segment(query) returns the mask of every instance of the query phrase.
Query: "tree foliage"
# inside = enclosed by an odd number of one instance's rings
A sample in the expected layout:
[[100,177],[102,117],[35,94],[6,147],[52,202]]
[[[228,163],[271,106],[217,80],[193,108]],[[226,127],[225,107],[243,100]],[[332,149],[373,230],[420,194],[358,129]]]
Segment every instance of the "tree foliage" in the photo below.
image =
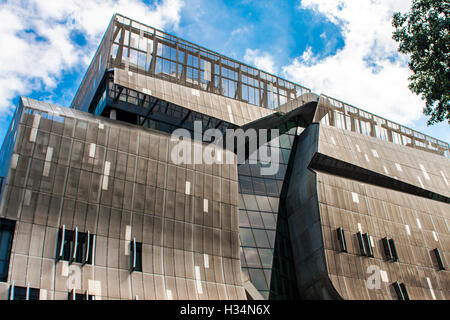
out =
[[410,55],[409,67],[413,73],[409,78],[409,87],[411,91],[421,96],[425,103],[423,113],[429,117],[428,124],[433,124],[447,119],[450,125],[450,0],[413,0],[411,10],[405,14],[397,13],[393,15],[392,24],[395,29],[393,33],[393,39],[399,43],[399,52]]

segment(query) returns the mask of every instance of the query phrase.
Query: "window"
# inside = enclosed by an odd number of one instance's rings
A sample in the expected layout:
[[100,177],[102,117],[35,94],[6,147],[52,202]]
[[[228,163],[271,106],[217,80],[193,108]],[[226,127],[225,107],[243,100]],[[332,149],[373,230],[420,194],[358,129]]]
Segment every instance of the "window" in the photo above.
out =
[[268,238],[265,230],[255,229],[253,229],[253,232],[255,240],[257,247],[266,248],[270,248],[270,246]]
[[412,135],[412,131],[409,129],[404,127],[400,127],[401,132],[402,132],[408,135]]
[[378,125],[376,126],[375,127],[376,137],[379,139],[386,141],[388,141],[387,134],[387,129],[382,127],[380,126],[382,125]]
[[402,293],[401,288],[398,282],[399,281],[397,281],[392,284],[399,300],[404,300],[404,297]]
[[135,271],[142,272],[142,243],[138,242],[136,242],[136,238],[134,238],[132,242],[131,240],[130,247],[130,260],[131,258],[130,265],[130,270],[131,272]]
[[258,212],[248,211],[248,215],[251,226],[251,227],[256,228],[264,228],[264,225],[261,217],[260,212]]
[[389,239],[389,244],[391,249],[393,260],[394,262],[398,262],[398,255],[394,239]]
[[385,255],[388,260],[392,260],[394,262],[398,262],[398,255],[394,239],[391,239],[383,238],[382,241],[385,254]]
[[410,145],[412,143],[412,139],[410,137],[404,136],[400,136],[402,137],[402,141],[403,145]]
[[242,246],[247,246],[254,247],[255,245],[255,243],[251,229],[245,228],[240,228],[240,232],[239,233]]
[[354,131],[358,133],[360,133],[359,119],[358,121],[358,119],[354,119],[354,125],[355,129]]
[[265,182],[266,192],[268,196],[273,196],[277,197],[279,196],[279,192],[276,180],[269,179],[265,179]]
[[257,290],[268,290],[268,287],[263,270],[261,269],[249,269],[249,273],[251,282],[252,282]]
[[403,294],[404,299],[406,300],[410,300],[409,294],[407,290],[406,285],[404,283],[400,283],[400,288]]
[[364,240],[365,246],[367,249],[367,255],[370,257],[374,257],[372,245],[372,241],[370,236],[366,233],[362,235],[362,236]]
[[404,283],[400,283],[397,281],[393,283],[392,284],[399,300],[410,300],[409,294],[407,290],[406,286]]
[[374,122],[378,125],[385,124],[386,121],[385,120],[374,115],[373,118]]
[[252,194],[253,193],[253,189],[251,179],[250,177],[243,176],[239,176],[239,179],[240,193],[248,193]]
[[85,293],[86,294],[76,293],[76,289],[73,289],[68,295],[68,300],[95,300],[95,296],[93,295],[89,295],[87,290]]
[[367,136],[371,136],[371,123],[369,122],[364,121],[360,121],[361,125],[361,133]]
[[439,269],[440,270],[445,270],[445,268],[440,252],[438,248],[434,248],[436,249],[433,249],[433,251],[436,257],[438,263]]
[[361,116],[367,119],[372,119],[372,115],[369,113],[362,110],[359,110],[360,116]]
[[351,125],[352,121],[352,118],[348,116],[345,116],[346,124],[346,129],[350,131],[351,131],[352,127]]
[[382,241],[385,255],[388,260],[392,260],[393,258],[392,253],[389,242],[387,238],[383,238]]
[[387,124],[388,127],[396,130],[399,130],[399,125],[388,121]]
[[270,268],[272,267],[273,257],[273,253],[271,249],[260,249],[262,248],[258,249],[260,258],[261,258],[262,266],[265,268]]
[[261,216],[262,218],[266,229],[276,229],[276,223],[277,225],[276,219],[274,214],[270,213],[261,212]]
[[248,267],[254,267],[259,268],[261,267],[261,263],[258,252],[256,248],[243,248],[243,250]]
[[419,139],[425,140],[425,136],[422,134],[414,131],[413,133],[414,137],[415,137]]
[[401,138],[402,136],[398,133],[393,131],[391,132],[392,134],[392,139],[394,143],[398,144],[402,144],[402,140]]
[[284,134],[279,137],[280,147],[283,148],[290,149],[291,147],[291,145],[290,140],[288,135]]
[[11,249],[15,226],[15,221],[7,219],[0,218],[0,282],[5,282],[7,281],[9,265]]
[[348,105],[345,105],[345,111],[348,113],[358,113],[358,110],[355,108]]
[[239,210],[239,226],[250,227],[250,224],[248,216],[246,211],[244,210]]
[[424,148],[425,148],[427,147],[425,143],[421,141],[415,140],[414,139],[414,144],[417,146]]
[[327,113],[320,121],[320,123],[327,125],[329,125],[329,114]]
[[335,111],[335,127],[342,129],[345,129],[345,124],[344,115],[341,113],[337,111]]
[[366,244],[365,243],[362,235],[361,232],[358,232],[357,235],[358,242],[360,247],[361,255],[366,256],[367,256]]
[[252,179],[253,183],[253,189],[255,194],[267,195],[266,194],[266,192],[264,180],[260,178],[253,177]]
[[347,252],[346,243],[344,232],[342,228],[340,226],[337,230],[337,234],[339,242],[340,242],[341,250],[343,252]]
[[40,289],[32,288],[28,287],[30,286],[24,287],[15,286],[14,281],[10,287],[9,296],[9,300],[39,300]]
[[57,259],[72,262],[92,264],[92,258],[95,251],[95,235],[92,235],[89,231],[86,233],[78,231],[78,227],[74,231],[65,229],[65,225],[62,226],[64,227],[59,230],[58,238],[57,253]]

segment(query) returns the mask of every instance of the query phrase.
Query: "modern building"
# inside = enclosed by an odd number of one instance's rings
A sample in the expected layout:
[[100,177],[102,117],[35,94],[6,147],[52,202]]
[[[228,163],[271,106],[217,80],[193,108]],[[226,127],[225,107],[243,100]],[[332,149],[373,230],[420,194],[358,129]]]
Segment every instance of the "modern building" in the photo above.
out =
[[[449,144],[324,95],[314,94],[307,88],[267,73],[120,15],[115,14],[70,107],[66,108],[22,97],[0,152],[1,199],[0,210],[0,299],[406,299],[450,299],[450,186]],[[207,150],[212,138],[222,142],[240,130],[248,135],[234,146],[222,145],[213,150],[215,163],[177,162],[179,141],[172,134],[180,129],[194,138],[185,145],[194,150]],[[248,151],[240,158],[239,146],[249,150],[253,144],[260,150],[270,150],[270,160],[260,158]],[[268,175],[265,169],[271,165],[278,169]],[[261,133],[268,130],[270,139],[264,140]]]

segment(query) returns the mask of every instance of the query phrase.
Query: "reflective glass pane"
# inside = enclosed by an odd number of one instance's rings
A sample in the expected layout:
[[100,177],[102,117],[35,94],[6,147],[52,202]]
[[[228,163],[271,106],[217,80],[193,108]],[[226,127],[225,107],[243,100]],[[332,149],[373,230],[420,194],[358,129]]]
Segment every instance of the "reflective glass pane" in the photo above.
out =
[[265,230],[254,229],[253,231],[255,239],[256,242],[258,247],[268,248],[270,247],[268,239]]
[[260,211],[265,211],[269,212],[271,211],[271,207],[270,205],[267,197],[260,196],[256,196],[256,198],[258,205],[260,209]]
[[252,234],[251,229],[245,228],[240,228],[240,233],[239,231],[241,243],[244,246],[255,246],[255,242]]
[[239,210],[239,226],[244,227],[250,227],[250,223],[248,218],[247,213],[245,210]]
[[258,249],[261,261],[264,268],[272,268],[273,254],[271,249],[260,249],[262,248]]
[[253,187],[255,194],[266,194],[265,184],[263,179],[259,178],[252,177],[253,183]]
[[259,212],[249,211],[248,210],[248,215],[251,226],[255,228],[264,228],[263,220],[262,219]]
[[252,194],[253,193],[253,189],[251,179],[250,177],[242,176],[240,176],[239,179],[240,192],[243,193],[248,193]]
[[253,195],[249,195],[246,194],[242,195],[245,205],[245,207],[249,210],[251,210],[258,211],[259,209],[257,205],[255,196]]
[[274,216],[274,214],[270,213],[266,213],[262,212],[261,215],[263,221],[265,226],[265,228],[271,228],[275,229],[276,227],[276,222]]
[[261,267],[261,264],[258,253],[256,248],[243,248],[244,253],[247,263],[248,266],[251,267]]
[[249,272],[250,278],[254,286],[259,290],[268,290],[268,287],[263,270],[261,269],[249,269]]
[[265,179],[265,183],[266,191],[267,195],[272,196],[278,196],[279,192],[278,193],[278,188],[276,180],[270,179]]

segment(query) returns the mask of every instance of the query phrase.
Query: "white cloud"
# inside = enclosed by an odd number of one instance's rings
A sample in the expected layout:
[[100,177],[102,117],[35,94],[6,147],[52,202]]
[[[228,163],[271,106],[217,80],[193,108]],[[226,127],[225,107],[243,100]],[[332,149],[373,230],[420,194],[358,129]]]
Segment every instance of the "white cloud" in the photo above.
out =
[[301,57],[297,57],[291,64],[283,68],[284,76],[310,88],[315,92],[326,94],[397,122],[408,124],[422,116],[423,101],[408,89],[408,77],[411,73],[407,67],[407,57],[397,53],[397,43],[392,40],[392,33],[391,18],[394,11],[407,11],[410,7],[410,0],[374,0],[370,1],[350,0],[333,1],[325,0],[302,0],[299,7],[317,11],[342,28],[342,33],[345,43],[344,47],[333,55],[319,61],[314,55],[314,48],[307,48]]
[[250,31],[251,27],[247,26],[243,26],[235,29],[231,32],[230,37],[231,39],[236,36],[244,36]]
[[274,74],[276,71],[275,63],[273,58],[269,53],[260,51],[261,50],[256,49],[254,50],[247,48],[244,57],[244,62],[245,62],[257,68],[261,69],[270,73]]
[[[139,0],[44,0],[26,0],[20,1],[10,0],[2,3],[0,7],[0,75],[0,113],[13,110],[12,100],[18,95],[26,95],[34,91],[54,89],[60,81],[64,71],[69,72],[73,70],[85,70],[96,50],[111,18],[114,13],[119,13],[160,29],[170,26],[177,27],[180,19],[180,12],[183,5],[182,0],[164,0],[152,6],[145,4]],[[80,47],[71,40],[71,35],[74,31],[82,33],[86,40],[86,46]]]

